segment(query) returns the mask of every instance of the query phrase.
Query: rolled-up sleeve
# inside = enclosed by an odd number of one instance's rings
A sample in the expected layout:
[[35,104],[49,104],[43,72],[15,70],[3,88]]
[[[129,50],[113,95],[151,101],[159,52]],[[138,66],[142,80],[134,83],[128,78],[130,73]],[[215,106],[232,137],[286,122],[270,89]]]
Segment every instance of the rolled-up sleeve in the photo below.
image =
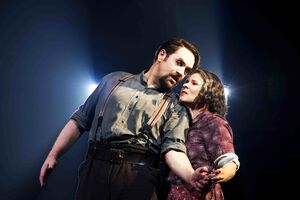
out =
[[162,139],[161,152],[163,154],[167,153],[168,151],[173,150],[182,152],[186,153],[185,139],[189,126],[189,120],[186,108],[177,103],[172,109],[170,116],[166,122],[166,123],[163,129],[164,134]]
[[86,131],[89,130],[90,130],[95,113],[95,109],[97,104],[101,88],[102,88],[102,81],[94,91],[82,105],[70,116],[70,120],[71,119],[75,120],[80,127],[81,128]]

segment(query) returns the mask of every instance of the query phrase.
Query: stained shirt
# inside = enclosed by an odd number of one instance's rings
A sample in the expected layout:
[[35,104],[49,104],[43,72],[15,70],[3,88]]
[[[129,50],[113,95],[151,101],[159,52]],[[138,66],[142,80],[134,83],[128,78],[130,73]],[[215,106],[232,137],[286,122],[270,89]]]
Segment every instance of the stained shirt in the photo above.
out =
[[[104,76],[101,82],[95,90],[81,106],[74,112],[70,118],[76,120],[81,128],[89,131],[89,140],[106,141],[113,143],[125,143],[138,144],[145,146],[147,142],[147,137],[135,137],[140,136],[142,127],[151,117],[160,102],[167,91],[161,91],[157,89],[147,87],[147,79],[144,72],[135,75],[122,83],[113,91],[106,102],[107,97],[110,92],[112,87],[123,77],[129,74],[125,72],[114,72]],[[186,109],[178,103],[178,99],[173,92],[171,96],[172,101],[170,105],[156,124],[152,127],[149,141],[152,147],[160,147],[161,154],[171,150],[186,152],[186,148],[184,143],[189,124]],[[99,114],[104,105],[103,119],[101,125],[98,122]],[[152,148],[153,151],[157,152],[157,148]]]
[[[208,169],[210,171],[216,168],[214,161],[220,156],[226,153],[234,153],[233,137],[231,128],[226,120],[220,116],[212,113],[208,111],[203,111],[193,120],[187,135],[187,139],[186,144],[188,157],[194,169],[196,169],[201,166],[206,166]],[[185,186],[183,181],[173,173],[171,172],[168,179],[173,186],[169,196],[173,196],[178,193],[186,195],[189,198],[194,197],[198,197],[202,195],[194,191],[189,193]],[[221,188],[219,184],[216,184],[211,187],[211,189],[206,195],[206,199],[213,194],[216,195],[213,199],[223,199],[223,194]]]

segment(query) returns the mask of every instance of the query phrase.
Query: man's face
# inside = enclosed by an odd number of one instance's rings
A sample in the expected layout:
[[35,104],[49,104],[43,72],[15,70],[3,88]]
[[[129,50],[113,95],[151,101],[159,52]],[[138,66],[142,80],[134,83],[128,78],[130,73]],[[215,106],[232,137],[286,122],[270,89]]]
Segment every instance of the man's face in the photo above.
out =
[[184,77],[187,74],[191,71],[194,64],[195,59],[193,53],[189,50],[186,48],[182,47],[172,54],[167,57],[165,50],[161,50],[157,58],[159,62],[159,68],[157,76],[159,78],[160,88],[164,89],[165,88],[172,88],[178,84]]

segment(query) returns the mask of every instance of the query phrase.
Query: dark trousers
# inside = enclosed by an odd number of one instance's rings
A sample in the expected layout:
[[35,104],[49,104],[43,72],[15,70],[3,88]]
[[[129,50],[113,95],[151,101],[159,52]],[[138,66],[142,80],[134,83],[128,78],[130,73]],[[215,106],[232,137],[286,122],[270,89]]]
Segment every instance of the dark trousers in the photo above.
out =
[[153,166],[136,164],[125,162],[117,163],[91,158],[87,158],[81,165],[79,169],[79,182],[75,197],[76,200],[122,200],[120,199],[129,200],[135,199],[144,200],[157,199],[157,187],[160,183],[161,179],[161,174],[160,169]]

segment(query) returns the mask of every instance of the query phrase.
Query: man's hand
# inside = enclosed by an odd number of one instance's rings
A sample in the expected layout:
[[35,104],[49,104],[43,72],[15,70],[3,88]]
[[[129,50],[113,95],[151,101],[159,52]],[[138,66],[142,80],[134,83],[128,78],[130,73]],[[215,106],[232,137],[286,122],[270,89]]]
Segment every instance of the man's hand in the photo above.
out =
[[47,180],[47,178],[54,168],[58,159],[63,155],[65,151],[66,151],[76,142],[80,135],[80,130],[78,125],[76,121],[72,119],[65,125],[55,142],[52,148],[42,166],[40,171],[39,182],[40,180],[40,184],[43,188],[46,184]]
[[54,157],[50,156],[48,156],[41,168],[40,173],[39,179],[41,187],[45,187],[47,182],[47,178],[55,167],[56,165],[56,159]]
[[200,167],[196,169],[192,176],[192,178],[190,184],[194,189],[200,192],[204,191],[209,185],[210,183],[210,178],[208,176],[208,171],[207,167]]

